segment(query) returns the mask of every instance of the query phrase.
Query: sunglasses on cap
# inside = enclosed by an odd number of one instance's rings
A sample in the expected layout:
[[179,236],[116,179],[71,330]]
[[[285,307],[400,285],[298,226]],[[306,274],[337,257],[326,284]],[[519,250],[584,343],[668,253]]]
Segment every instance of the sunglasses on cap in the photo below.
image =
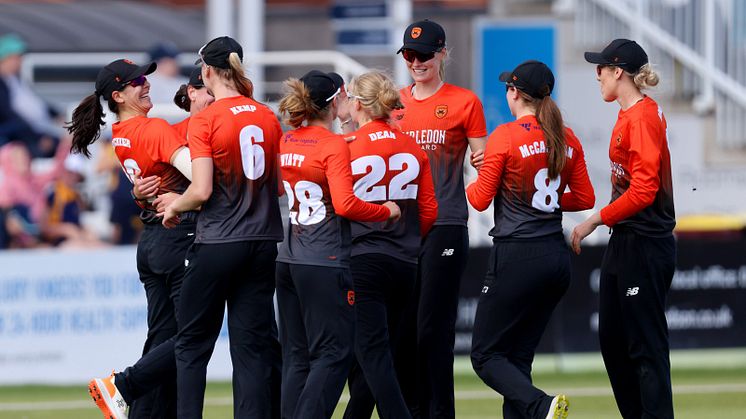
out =
[[423,53],[410,49],[402,49],[402,55],[407,62],[414,62],[415,58],[420,62],[426,62],[434,58],[436,52],[438,52],[442,49],[439,49],[433,52],[427,53]]
[[147,80],[146,76],[142,75],[136,78],[126,82],[124,82],[122,88],[126,88],[128,86],[136,87],[144,85]]

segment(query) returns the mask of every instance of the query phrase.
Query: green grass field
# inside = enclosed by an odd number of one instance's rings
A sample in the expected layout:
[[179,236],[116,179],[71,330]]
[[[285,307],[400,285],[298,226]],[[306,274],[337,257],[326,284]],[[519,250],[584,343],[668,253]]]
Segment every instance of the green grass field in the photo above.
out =
[[[733,419],[746,417],[746,365],[739,362],[737,366],[701,369],[695,365],[673,369],[674,397],[676,417],[680,419]],[[75,386],[14,386],[0,387],[0,419],[40,419],[44,418],[67,419],[93,419],[102,417],[88,396],[85,384]],[[596,366],[584,372],[553,372],[551,367],[539,359],[534,377],[536,384],[548,393],[563,392],[569,396],[571,405],[570,417],[574,419],[619,418],[605,373]],[[456,362],[456,406],[458,418],[501,418],[501,402],[498,396],[483,384],[468,367],[468,361],[462,358]],[[231,418],[232,414],[230,382],[210,382],[207,388],[205,418]],[[333,417],[340,418],[347,399],[346,391]]]

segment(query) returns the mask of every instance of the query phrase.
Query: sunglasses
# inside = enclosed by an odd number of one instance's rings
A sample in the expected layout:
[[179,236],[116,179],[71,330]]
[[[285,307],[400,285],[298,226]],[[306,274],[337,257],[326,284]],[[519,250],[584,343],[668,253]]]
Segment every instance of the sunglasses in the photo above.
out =
[[626,63],[618,63],[614,65],[602,64],[598,64],[596,67],[596,72],[598,76],[600,76],[603,69],[607,67],[617,67],[621,65],[626,65]]
[[147,80],[147,78],[143,75],[140,76],[127,82],[123,82],[123,88],[125,88],[128,86],[136,87],[143,86]]
[[406,61],[412,63],[416,58],[420,62],[426,62],[434,58],[436,52],[441,51],[439,49],[433,52],[427,53],[423,53],[413,50],[407,49],[402,50],[402,55]]

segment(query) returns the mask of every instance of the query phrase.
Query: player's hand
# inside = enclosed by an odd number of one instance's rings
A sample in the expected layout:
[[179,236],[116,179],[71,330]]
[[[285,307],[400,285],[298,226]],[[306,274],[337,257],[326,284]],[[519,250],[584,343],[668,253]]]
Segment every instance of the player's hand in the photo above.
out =
[[596,213],[588,219],[574,228],[571,237],[571,245],[572,249],[578,256],[581,252],[581,244],[582,240],[594,231],[602,222],[599,213]]
[[164,227],[168,228],[172,228],[180,223],[179,212],[175,211],[172,205],[165,208],[165,213],[159,213],[158,216],[162,217],[162,223]]
[[156,196],[160,186],[161,180],[160,176],[154,175],[144,178],[141,177],[141,172],[137,169],[134,174],[134,182],[133,193],[138,200],[150,200]]
[[401,211],[398,205],[392,201],[388,201],[383,204],[383,206],[387,207],[390,211],[389,221],[397,221],[401,216]]
[[470,158],[470,162],[473,167],[478,171],[483,164],[484,162],[484,150],[482,149],[471,153]]
[[175,200],[182,195],[173,192],[169,192],[164,194],[159,195],[155,200],[152,205],[156,208],[156,213],[164,213],[167,207]]

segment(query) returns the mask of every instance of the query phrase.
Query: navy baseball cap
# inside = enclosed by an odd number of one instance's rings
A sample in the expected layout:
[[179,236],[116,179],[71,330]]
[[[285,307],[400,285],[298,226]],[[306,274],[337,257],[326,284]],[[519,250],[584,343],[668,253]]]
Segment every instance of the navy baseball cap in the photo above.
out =
[[648,57],[642,47],[633,40],[623,39],[615,39],[600,52],[584,52],[585,61],[595,64],[617,66],[631,73],[635,73],[644,65],[648,63]]
[[195,65],[199,65],[204,62],[205,64],[216,67],[226,69],[230,68],[229,59],[230,53],[237,53],[241,62],[243,59],[243,53],[241,45],[234,39],[228,36],[224,36],[213,39],[202,47],[200,49],[198,53],[199,57],[195,63]]
[[552,72],[546,64],[535,60],[529,60],[520,64],[512,71],[500,73],[499,80],[513,86],[535,98],[540,99],[551,94],[554,86],[555,80]]
[[343,79],[337,73],[327,73],[317,70],[311,70],[299,79],[308,89],[310,93],[311,99],[319,109],[325,108],[331,100],[341,92],[342,83],[339,81]]
[[191,71],[188,85],[192,86],[199,89],[200,88],[204,87],[204,83],[202,79],[201,70],[200,66],[196,68]]
[[444,29],[436,22],[425,19],[425,20],[415,22],[409,25],[405,31],[403,37],[403,46],[396,52],[399,53],[405,49],[410,49],[425,54],[436,52],[442,49],[445,45],[446,37]]
[[103,97],[107,100],[110,99],[113,92],[121,90],[131,81],[141,76],[151,74],[158,67],[155,62],[140,66],[127,59],[119,59],[108,64],[100,70],[96,78],[95,87],[96,94]]

